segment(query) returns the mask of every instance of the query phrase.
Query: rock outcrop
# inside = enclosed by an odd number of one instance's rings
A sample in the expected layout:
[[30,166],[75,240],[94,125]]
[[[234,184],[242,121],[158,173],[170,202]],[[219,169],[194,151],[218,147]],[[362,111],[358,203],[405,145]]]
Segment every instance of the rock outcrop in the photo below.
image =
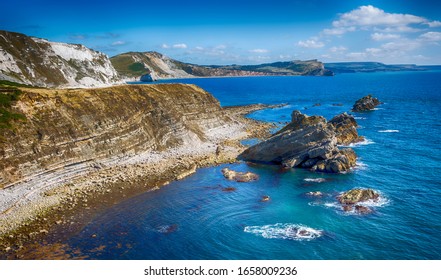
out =
[[364,138],[359,136],[357,130],[358,125],[354,117],[346,113],[343,113],[336,116],[329,121],[334,127],[336,134],[337,140],[337,144],[342,145],[347,145],[353,143],[359,142],[364,140]]
[[27,36],[23,34],[5,31],[0,31],[0,80],[5,80],[42,87],[59,87],[64,88],[83,87],[100,87],[107,86],[121,82],[120,76],[112,65],[109,58],[104,54],[90,49],[82,45],[53,42],[42,39]]
[[352,109],[353,112],[360,112],[372,110],[381,103],[380,102],[377,98],[370,96],[372,95],[368,95],[356,101]]
[[233,180],[237,182],[248,182],[258,180],[258,175],[251,172],[237,172],[228,168],[223,168],[222,171],[221,171],[225,178],[229,180]]
[[239,156],[239,159],[247,161],[275,164],[280,164],[286,167],[299,167],[311,169],[313,171],[336,173],[345,172],[355,165],[356,159],[356,155],[352,149],[347,149],[339,150],[337,146],[338,142],[334,125],[325,121],[327,120],[320,116],[308,116],[297,111],[292,112],[292,121],[286,126],[272,136],[267,140],[250,147]]
[[337,201],[338,200],[342,207],[343,211],[347,212],[354,211],[359,214],[369,214],[373,212],[373,211],[370,207],[363,205],[358,204],[360,203],[370,201],[377,202],[380,196],[379,193],[371,189],[360,189],[356,188],[358,189],[353,189],[343,193],[337,197]]
[[95,89],[55,90],[21,88],[22,93],[11,109],[13,113],[22,114],[26,120],[14,122],[12,128],[0,128],[0,188],[32,176],[74,166],[87,170],[89,164],[95,169],[103,165],[121,164],[123,158],[135,158],[144,153],[146,157],[154,157],[156,153],[186,147],[202,152],[209,147],[214,151],[218,142],[245,134],[245,127],[224,110],[213,96],[196,86],[179,84],[161,84],[159,85],[129,85]]
[[337,198],[338,200],[341,204],[352,205],[357,203],[366,201],[371,200],[376,200],[379,198],[379,194],[373,190],[371,189],[352,189],[342,194]]

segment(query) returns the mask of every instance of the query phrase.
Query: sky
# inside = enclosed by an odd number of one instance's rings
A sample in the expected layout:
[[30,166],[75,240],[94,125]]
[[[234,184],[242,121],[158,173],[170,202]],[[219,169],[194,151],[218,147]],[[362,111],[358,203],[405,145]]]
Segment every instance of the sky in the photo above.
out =
[[279,0],[263,1],[254,0],[194,1],[184,1],[166,0],[156,1],[142,0],[109,1],[96,0],[57,1],[43,0],[11,0],[1,4],[0,29],[22,33],[52,41],[81,44],[111,56],[130,51],[157,51],[177,60],[204,65],[255,64],[279,61],[317,59],[324,62],[369,61],[397,64],[441,65],[441,0],[330,0],[284,1]]

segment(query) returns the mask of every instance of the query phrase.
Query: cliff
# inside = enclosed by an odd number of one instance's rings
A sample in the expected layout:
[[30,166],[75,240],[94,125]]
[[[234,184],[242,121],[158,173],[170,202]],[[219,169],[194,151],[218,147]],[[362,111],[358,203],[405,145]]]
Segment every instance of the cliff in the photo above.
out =
[[177,61],[157,52],[129,52],[112,57],[111,62],[115,68],[122,77],[139,79],[140,76],[153,80],[157,79],[176,78],[206,77],[217,76],[251,76],[274,75],[283,75],[287,76],[298,75],[329,76],[333,75],[332,71],[327,70],[322,63],[316,60],[279,62],[256,65],[234,65],[220,66],[216,65],[204,66]]
[[42,39],[27,36],[23,34],[5,31],[0,31],[0,80],[7,80],[42,87],[100,87],[117,83],[120,83],[120,77],[113,67],[107,55],[90,49],[82,45],[52,42]]
[[227,138],[232,135],[222,135],[220,130],[227,127],[233,136],[241,136],[242,126],[234,122],[230,116],[220,107],[219,103],[212,95],[193,85],[171,84],[157,85],[119,86],[97,89],[55,90],[21,88],[22,93],[12,108],[12,113],[23,115],[26,120],[14,121],[11,127],[0,128],[0,188],[37,175],[84,163],[88,166],[118,162],[122,156],[135,156],[141,153],[153,153],[189,145],[196,147],[205,143],[215,143],[218,138]]

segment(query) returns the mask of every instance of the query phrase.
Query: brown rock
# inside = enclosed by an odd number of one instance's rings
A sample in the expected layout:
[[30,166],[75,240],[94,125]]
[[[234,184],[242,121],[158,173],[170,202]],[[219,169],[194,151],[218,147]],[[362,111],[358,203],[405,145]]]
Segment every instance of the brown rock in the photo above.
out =
[[292,112],[292,122],[283,128],[268,139],[246,149],[238,158],[243,160],[266,163],[276,163],[286,167],[297,167],[309,168],[313,171],[336,173],[343,172],[348,170],[355,165],[356,155],[351,149],[340,151],[337,146],[338,140],[336,136],[335,128],[332,123],[327,123],[323,117],[319,116],[309,116],[302,114],[298,111]]
[[362,141],[362,138],[358,134],[357,129],[356,129],[358,125],[356,121],[353,116],[346,113],[344,113],[336,116],[329,121],[334,127],[337,139],[337,144],[342,145],[347,145],[351,143],[354,143]]
[[270,196],[265,195],[263,196],[262,197],[261,202],[266,202],[270,200]]
[[351,190],[346,192],[341,195],[337,198],[340,203],[343,204],[356,204],[356,203],[365,201],[370,200],[376,200],[379,198],[379,194],[373,190],[371,189],[353,189]]
[[357,213],[362,214],[369,214],[373,212],[371,208],[364,206],[360,205],[356,205],[355,207],[355,211],[356,209]]
[[367,111],[372,110],[381,103],[380,102],[377,98],[370,96],[372,95],[368,95],[364,97],[358,100],[357,100],[353,106],[352,111],[357,112]]
[[224,168],[223,167],[222,172],[225,178],[226,178],[229,180],[233,180],[239,182],[248,182],[258,180],[258,178],[259,178],[257,174],[250,172],[237,172],[228,168]]

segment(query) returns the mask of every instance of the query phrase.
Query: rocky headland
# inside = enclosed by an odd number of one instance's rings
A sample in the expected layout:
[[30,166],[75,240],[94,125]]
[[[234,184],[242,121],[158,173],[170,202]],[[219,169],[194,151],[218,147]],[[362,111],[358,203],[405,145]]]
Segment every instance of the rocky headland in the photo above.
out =
[[351,167],[355,166],[356,158],[355,152],[351,148],[340,149],[336,146],[339,144],[347,144],[360,141],[356,128],[357,125],[354,118],[347,114],[342,114],[335,117],[331,121],[327,122],[325,118],[320,116],[308,116],[298,111],[294,111],[292,114],[291,122],[268,139],[248,148],[244,152],[239,155],[239,159],[247,161],[263,163],[278,164],[288,168],[297,167],[310,169],[312,171],[335,173],[347,172]]
[[271,125],[244,118],[242,114],[268,107],[263,105],[223,108],[214,97],[197,86],[178,84],[163,84],[159,85],[130,85],[96,89],[54,90],[31,88],[19,88],[21,94],[8,110],[24,117],[19,120],[12,120],[10,126],[0,127],[0,251],[15,252],[26,242],[32,242],[52,233],[73,231],[95,212],[134,195],[157,188],[173,180],[181,179],[195,172],[198,167],[235,161],[238,154],[244,149],[238,141],[248,137],[261,137],[266,135]]

